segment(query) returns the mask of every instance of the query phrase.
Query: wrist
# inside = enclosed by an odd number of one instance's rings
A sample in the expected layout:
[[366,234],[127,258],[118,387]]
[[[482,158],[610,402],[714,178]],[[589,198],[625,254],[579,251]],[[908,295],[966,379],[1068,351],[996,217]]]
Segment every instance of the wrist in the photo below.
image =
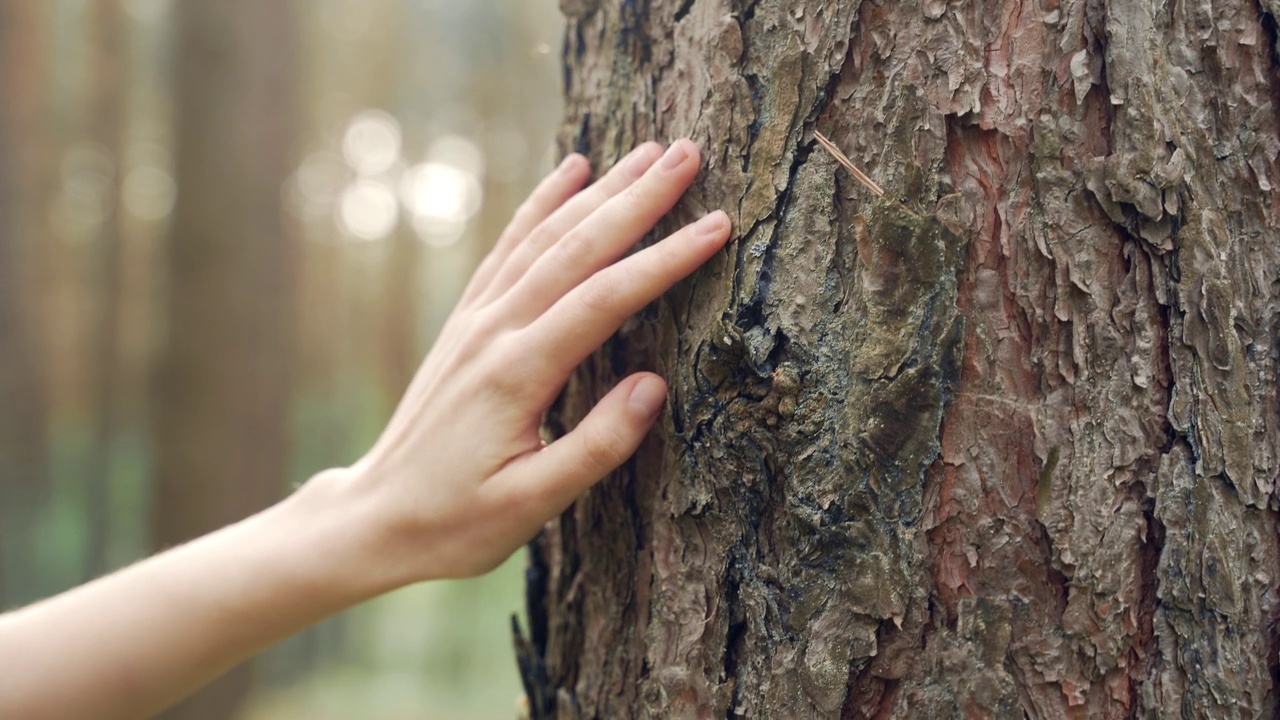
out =
[[381,458],[367,458],[346,469],[326,472],[316,478],[318,489],[328,484],[333,495],[348,496],[350,507],[360,507],[361,525],[366,531],[362,541],[381,565],[379,574],[395,587],[438,579],[476,577],[498,567],[537,529],[529,529],[526,535],[505,509],[518,508],[518,503],[477,489],[473,480],[451,478],[442,468],[436,468],[437,477],[429,481],[421,477],[421,471],[389,470]]
[[348,469],[330,469],[315,475],[293,494],[273,509],[288,517],[287,523],[298,527],[309,548],[305,550],[307,561],[324,564],[321,572],[353,599],[352,604],[364,601],[411,583],[419,579],[406,569],[400,542],[396,540],[397,532],[390,516]]

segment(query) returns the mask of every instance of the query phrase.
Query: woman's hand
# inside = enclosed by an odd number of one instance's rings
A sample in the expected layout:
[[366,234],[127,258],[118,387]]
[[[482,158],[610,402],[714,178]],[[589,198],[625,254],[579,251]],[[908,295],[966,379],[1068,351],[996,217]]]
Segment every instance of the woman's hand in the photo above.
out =
[[481,574],[497,566],[584,491],[633,454],[663,405],[667,386],[658,376],[643,372],[625,379],[569,434],[544,448],[539,432],[540,421],[573,369],[613,334],[624,321],[714,255],[728,239],[730,224],[725,212],[716,211],[642,251],[620,260],[675,204],[699,172],[700,154],[692,142],[680,139],[665,151],[656,143],[643,144],[585,190],[590,171],[586,158],[572,154],[533,192],[479,268],[379,440],[359,462],[333,479],[370,502],[383,529],[384,557],[404,569],[403,582]]
[[586,489],[632,454],[661,408],[666,384],[650,373],[624,379],[569,435],[543,448],[538,433],[540,419],[574,367],[609,337],[624,320],[712,256],[728,238],[729,220],[720,211],[623,260],[618,259],[676,203],[698,170],[698,152],[690,141],[678,141],[665,155],[656,143],[641,146],[598,182],[581,191],[590,171],[584,158],[573,155],[532,194],[480,269],[383,434],[367,455],[349,469],[323,472],[295,494],[262,513],[43,602],[0,617],[0,717],[129,719],[150,716],[270,644],[366,599],[419,579],[477,574],[493,568]]

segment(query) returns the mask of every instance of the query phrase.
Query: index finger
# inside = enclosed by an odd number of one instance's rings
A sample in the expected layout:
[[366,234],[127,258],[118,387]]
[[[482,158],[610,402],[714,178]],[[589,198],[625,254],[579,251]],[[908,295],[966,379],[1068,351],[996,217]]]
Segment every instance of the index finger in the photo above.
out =
[[533,353],[548,359],[549,369],[559,378],[564,377],[608,339],[627,319],[710,259],[727,241],[731,227],[728,217],[723,211],[715,211],[657,243],[597,272],[565,295],[525,329]]

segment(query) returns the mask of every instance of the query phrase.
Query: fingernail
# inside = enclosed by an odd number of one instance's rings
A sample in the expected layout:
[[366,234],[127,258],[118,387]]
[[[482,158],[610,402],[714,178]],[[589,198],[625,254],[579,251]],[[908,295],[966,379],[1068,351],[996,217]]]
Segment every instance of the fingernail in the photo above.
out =
[[660,165],[660,169],[667,170],[672,170],[677,168],[690,156],[683,141],[678,141],[669,148],[664,156]]
[[631,156],[626,161],[625,168],[629,174],[637,178],[643,175],[653,164],[656,160],[658,156],[656,152],[657,146],[651,144],[647,144],[631,152]]
[[635,385],[629,395],[628,404],[636,416],[649,420],[653,419],[661,410],[666,400],[666,386],[664,382],[654,377],[645,377]]
[[701,218],[694,226],[694,231],[697,236],[705,238],[719,236],[723,231],[728,219],[724,211],[717,210]]

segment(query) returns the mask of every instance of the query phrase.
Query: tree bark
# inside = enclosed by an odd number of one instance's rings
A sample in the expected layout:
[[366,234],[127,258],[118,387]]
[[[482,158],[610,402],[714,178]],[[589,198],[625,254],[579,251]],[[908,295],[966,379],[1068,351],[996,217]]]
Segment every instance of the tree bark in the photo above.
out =
[[[282,496],[286,474],[292,293],[289,234],[282,220],[281,189],[289,171],[294,134],[292,92],[296,86],[294,20],[291,3],[250,0],[196,0],[177,4],[176,173],[179,190],[169,243],[168,338],[159,369],[153,416],[157,456],[151,532],[156,549],[176,544],[252,514]],[[233,717],[249,689],[250,673],[242,666],[163,716],[170,720],[200,720]]]
[[[659,235],[713,207],[734,216],[736,238],[724,253],[628,325],[572,378],[549,423],[563,432],[617,379],[640,368],[660,371],[672,384],[667,412],[636,458],[548,527],[532,547],[529,644],[522,661],[534,717],[1007,717],[1012,718],[1275,717],[1280,603],[1276,479],[1280,455],[1277,200],[1278,2],[1156,3],[1106,0],[841,2],[817,0],[561,0],[569,20],[564,51],[567,110],[561,144],[606,165],[640,140],[692,136],[704,149],[705,173]],[[878,200],[814,143],[821,131],[888,192]]]

